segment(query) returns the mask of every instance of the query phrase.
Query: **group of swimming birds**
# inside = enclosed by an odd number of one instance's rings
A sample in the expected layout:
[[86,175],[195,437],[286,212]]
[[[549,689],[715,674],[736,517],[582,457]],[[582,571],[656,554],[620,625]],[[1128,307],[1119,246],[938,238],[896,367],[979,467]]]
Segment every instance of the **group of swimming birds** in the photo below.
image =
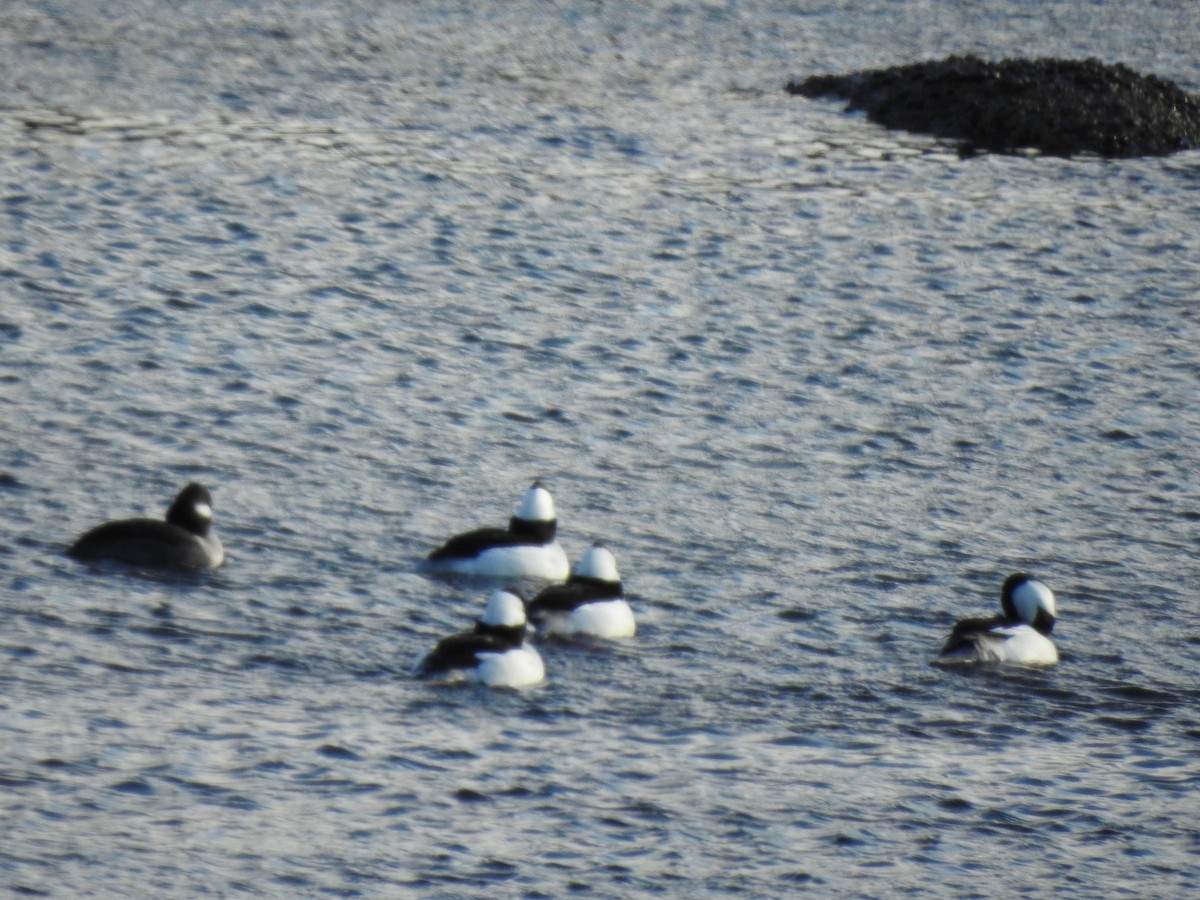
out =
[[[541,682],[546,672],[541,657],[528,640],[530,630],[540,638],[617,640],[634,636],[637,622],[626,599],[614,555],[599,543],[588,548],[573,569],[557,540],[557,517],[551,493],[537,481],[528,489],[506,528],[481,528],[454,536],[427,556],[428,570],[503,581],[532,580],[552,583],[528,601],[512,586],[493,590],[474,628],[442,639],[414,670],[417,677],[450,681],[473,681],[496,687],[517,687]],[[225,552],[214,530],[211,493],[201,484],[190,483],[174,498],[164,520],[137,518],[105,523],[84,533],[65,552],[75,559],[92,562],[111,561],[138,567],[193,571],[220,567]],[[1002,616],[957,622],[936,661],[944,663],[964,662],[1045,665],[1057,662],[1058,652],[1049,637],[1056,619],[1055,595],[1041,580],[1023,572],[1006,578],[1001,589]]]

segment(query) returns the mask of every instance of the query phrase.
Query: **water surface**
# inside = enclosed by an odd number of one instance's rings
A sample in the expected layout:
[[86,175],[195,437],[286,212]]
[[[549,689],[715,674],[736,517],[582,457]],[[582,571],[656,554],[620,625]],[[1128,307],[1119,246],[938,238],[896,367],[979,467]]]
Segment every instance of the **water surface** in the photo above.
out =
[[[213,3],[177,10],[132,3],[20,4],[0,14],[0,292],[0,884],[31,895],[548,896],[879,894],[1173,896],[1197,889],[1198,539],[1200,168],[1196,154],[1142,161],[958,158],[952,150],[783,93],[788,77],[960,52],[1095,55],[1200,88],[1195,17],[1187,5],[1072,3],[802,5]],[[419,560],[452,531],[505,521],[534,477],[552,487],[571,558],[599,539],[615,551],[640,622],[638,638],[609,647],[546,647],[547,683],[522,692],[432,687],[409,677],[420,655],[482,610],[485,586],[421,575]],[[212,487],[227,565],[197,579],[88,569],[60,556],[72,536],[104,519],[160,512],[188,479]],[[955,618],[992,613],[1004,575],[1033,569],[1058,592],[1060,665],[1050,670],[943,671],[928,664]]]

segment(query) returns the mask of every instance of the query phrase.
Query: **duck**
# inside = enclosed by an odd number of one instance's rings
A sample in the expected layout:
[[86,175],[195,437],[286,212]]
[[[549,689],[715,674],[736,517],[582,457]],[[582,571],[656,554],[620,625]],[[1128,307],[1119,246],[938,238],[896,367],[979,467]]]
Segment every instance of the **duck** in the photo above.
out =
[[557,518],[553,497],[541,482],[535,481],[525,493],[507,528],[481,528],[456,535],[428,555],[427,564],[432,570],[499,579],[518,579],[527,578],[555,582],[565,581],[569,574],[569,560],[556,538]]
[[537,594],[527,606],[528,618],[540,637],[553,636],[567,638],[582,636],[610,639],[630,638],[636,634],[636,622],[629,604],[624,597],[622,584],[614,554],[601,544],[595,544],[582,555],[565,584],[547,587]]
[[132,518],[108,522],[94,527],[77,538],[66,550],[66,556],[88,562],[111,561],[144,568],[192,571],[218,568],[224,561],[223,547],[213,527],[213,506],[210,492],[204,485],[192,481],[178,493],[166,512],[165,520],[146,518]]
[[1031,665],[1052,665],[1059,660],[1058,650],[1050,638],[1056,619],[1056,596],[1045,583],[1028,573],[1020,572],[1007,576],[1000,591],[1003,615],[987,619],[966,619],[955,624],[937,659],[938,663],[1013,663]]
[[484,611],[473,629],[443,638],[418,664],[414,674],[420,679],[453,682],[476,682],[491,687],[522,687],[539,683],[545,678],[544,664],[537,649],[525,643],[527,624],[524,598],[515,588],[494,590],[490,595]]

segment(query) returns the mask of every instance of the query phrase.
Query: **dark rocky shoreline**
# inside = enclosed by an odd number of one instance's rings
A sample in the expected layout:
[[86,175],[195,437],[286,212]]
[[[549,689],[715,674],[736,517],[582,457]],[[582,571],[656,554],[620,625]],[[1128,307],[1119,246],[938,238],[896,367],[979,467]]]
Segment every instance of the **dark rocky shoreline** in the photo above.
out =
[[1052,156],[1091,154],[1114,158],[1163,155],[1200,147],[1200,97],[1186,92],[1173,83],[1153,75],[1142,75],[1121,64],[1109,65],[1098,60],[1014,59],[993,62],[967,55],[845,75],[819,75],[786,84],[787,92],[813,98],[834,97],[846,100],[848,110],[863,110],[870,120],[884,126],[958,141],[965,156],[980,152],[1013,153],[1033,149]]

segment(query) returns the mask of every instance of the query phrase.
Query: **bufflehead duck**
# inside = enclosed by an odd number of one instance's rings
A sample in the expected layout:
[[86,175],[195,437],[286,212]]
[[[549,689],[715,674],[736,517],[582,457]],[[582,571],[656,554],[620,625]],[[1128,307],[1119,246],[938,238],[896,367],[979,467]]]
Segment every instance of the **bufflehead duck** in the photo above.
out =
[[623,597],[623,587],[613,553],[597,543],[583,555],[565,584],[548,587],[537,595],[528,605],[528,617],[541,636],[551,635],[565,637],[584,635],[607,639],[632,637],[636,631],[636,623],[629,604]]
[[544,677],[544,665],[536,649],[524,643],[527,624],[524,600],[514,589],[495,590],[490,596],[483,614],[472,631],[459,633],[442,639],[418,666],[415,673],[418,678],[436,678],[442,680],[480,682],[491,687],[518,687],[539,683]]
[[67,556],[86,561],[115,561],[141,567],[190,570],[218,568],[224,560],[223,546],[212,527],[213,512],[211,495],[203,485],[192,482],[180,491],[168,509],[165,521],[145,518],[126,519],[102,524],[84,533],[66,550]]
[[1056,606],[1054,594],[1043,582],[1026,573],[1016,573],[1008,577],[1003,584],[1001,598],[1004,615],[988,619],[969,619],[957,623],[938,657],[939,662],[1016,663],[1046,665],[1058,662],[1058,651],[1049,638],[1055,622]]
[[482,528],[452,537],[441,547],[429,554],[428,563],[435,569],[461,574],[497,578],[534,578],[552,581],[562,581],[568,577],[569,564],[565,553],[555,539],[557,522],[553,500],[548,490],[539,482],[534,482],[525,494],[507,529],[495,528]]

